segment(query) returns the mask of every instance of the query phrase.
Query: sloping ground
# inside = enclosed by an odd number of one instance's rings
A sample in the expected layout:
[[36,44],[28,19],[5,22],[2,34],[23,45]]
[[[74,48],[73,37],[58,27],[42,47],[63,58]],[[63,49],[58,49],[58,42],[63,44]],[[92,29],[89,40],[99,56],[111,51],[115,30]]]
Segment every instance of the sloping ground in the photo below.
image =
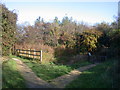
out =
[[26,87],[24,81],[25,81],[20,74],[17,69],[16,62],[11,59],[7,57],[3,59],[5,60],[4,61],[2,65],[2,86],[3,90],[5,88],[25,88]]
[[49,88],[52,86],[48,85],[50,84],[45,81],[37,77],[33,71],[32,73],[32,70],[20,60],[15,58],[12,59],[16,61],[18,66],[18,70],[19,70],[21,74],[24,78],[26,80],[26,84],[28,88]]
[[84,71],[83,72],[82,74],[68,85],[67,84],[66,88],[114,88],[118,87],[117,88],[119,87],[118,82],[119,84],[120,79],[116,71],[118,69],[116,68],[115,68],[117,64],[115,59],[111,60],[110,60],[102,63],[88,70]]
[[61,76],[67,74],[72,70],[76,69],[83,66],[89,65],[92,64],[87,61],[84,61],[80,62],[70,65],[56,64],[52,63],[46,64],[40,64],[39,61],[35,60],[22,58],[16,57],[13,58],[18,58],[19,59],[30,68],[31,68],[34,73],[39,77],[44,80],[49,82],[51,80]]
[[75,79],[81,74],[82,74],[82,71],[89,69],[97,65],[98,64],[92,64],[90,65],[84,66],[72,71],[68,74],[62,76],[52,80],[51,83],[55,86],[53,87],[59,88],[63,88],[68,84]]
[[35,72],[31,72],[33,71],[20,60],[15,58],[12,59],[15,60],[17,62],[18,68],[18,69],[21,73],[24,78],[25,78],[26,82],[28,88],[64,88],[65,86],[66,85],[77,77],[82,73],[80,72],[95,66],[95,64],[90,65],[82,67],[76,70],[71,71],[70,73],[63,76],[57,78],[53,80],[52,79],[50,83],[49,83],[37,77],[34,73]]

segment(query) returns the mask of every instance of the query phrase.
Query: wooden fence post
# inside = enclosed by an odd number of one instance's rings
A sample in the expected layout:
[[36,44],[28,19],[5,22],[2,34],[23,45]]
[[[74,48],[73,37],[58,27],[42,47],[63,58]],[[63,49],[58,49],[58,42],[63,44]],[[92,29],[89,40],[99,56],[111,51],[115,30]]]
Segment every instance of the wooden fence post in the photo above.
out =
[[20,48],[19,50],[19,54],[18,54],[20,57]]
[[40,52],[40,61],[42,64],[42,49]]
[[19,49],[17,49],[17,54],[19,57]]
[[30,48],[28,52],[29,52],[29,59],[30,57]]
[[26,51],[24,51],[25,55],[24,55],[26,58]]
[[27,49],[27,57],[29,57],[29,51],[28,50],[30,49]]
[[36,56],[35,57],[36,54],[35,50],[34,48],[34,53],[33,57],[35,60]]

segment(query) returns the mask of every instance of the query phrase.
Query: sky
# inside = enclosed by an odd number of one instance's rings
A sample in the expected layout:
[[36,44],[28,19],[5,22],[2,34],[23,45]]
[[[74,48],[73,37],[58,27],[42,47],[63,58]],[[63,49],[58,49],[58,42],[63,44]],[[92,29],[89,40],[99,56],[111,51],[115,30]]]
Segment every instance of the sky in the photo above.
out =
[[76,0],[73,2],[55,2],[49,2],[45,0],[46,2],[39,2],[35,0],[36,1],[29,1],[24,2],[20,0],[17,0],[17,2],[14,0],[12,1],[7,1],[3,2],[9,10],[14,10],[18,15],[18,19],[17,23],[21,24],[27,21],[28,22],[32,25],[33,25],[35,21],[39,16],[45,20],[46,22],[49,21],[51,22],[57,16],[59,20],[63,20],[61,19],[66,16],[71,17],[76,21],[79,22],[86,22],[91,25],[98,23],[105,22],[109,22],[109,23],[114,21],[115,20],[114,16],[117,16],[118,12],[118,4],[117,0],[116,2],[91,2],[79,2]]

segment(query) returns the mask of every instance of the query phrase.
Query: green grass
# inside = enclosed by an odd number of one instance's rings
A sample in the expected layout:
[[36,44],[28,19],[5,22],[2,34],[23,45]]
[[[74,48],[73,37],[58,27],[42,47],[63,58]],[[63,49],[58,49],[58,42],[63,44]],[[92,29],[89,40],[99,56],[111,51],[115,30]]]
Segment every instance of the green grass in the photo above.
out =
[[74,64],[68,66],[71,67],[72,69],[76,69],[80,67],[85,66],[86,66],[91,64],[93,64],[87,61],[80,61],[82,62],[78,62]]
[[54,60],[55,63],[58,64],[67,64],[68,63],[70,58],[72,57],[68,56],[70,57],[66,56],[58,56],[60,57],[55,57]]
[[2,88],[26,88],[24,81],[24,80],[18,71],[17,72],[16,66],[16,62],[11,59],[9,60],[8,61],[3,63],[2,66],[2,77],[3,75],[2,80]]
[[117,61],[113,60],[109,60],[111,61],[107,61],[96,66],[90,69],[83,72],[77,79],[73,81],[68,85],[67,84],[66,88],[110,88],[114,87],[114,81],[115,83],[113,75],[114,73],[113,67],[114,69],[115,63]]
[[87,62],[87,61],[79,63],[77,63],[73,65],[57,65],[53,63],[41,64],[37,62],[34,60],[22,59],[24,58],[16,57],[20,59],[34,71],[32,72],[35,72],[37,76],[44,80],[49,81],[52,79],[56,78],[63,75],[68,74],[71,70],[81,67],[79,66],[84,66],[92,63]]
[[69,71],[70,73],[71,68],[64,65],[60,65],[50,64],[41,64],[34,61],[33,60],[23,59],[20,58],[24,63],[30,67],[33,71],[34,73],[35,71],[36,75],[42,79],[48,81],[46,80],[50,80],[60,76],[68,73]]

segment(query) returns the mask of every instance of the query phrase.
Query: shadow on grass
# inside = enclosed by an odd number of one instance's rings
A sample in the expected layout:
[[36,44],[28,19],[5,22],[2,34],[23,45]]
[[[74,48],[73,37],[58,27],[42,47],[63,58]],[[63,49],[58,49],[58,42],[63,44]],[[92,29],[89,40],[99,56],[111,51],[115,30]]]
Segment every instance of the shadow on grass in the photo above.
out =
[[89,61],[88,62],[87,58],[83,57],[85,58],[82,58],[83,55],[74,55],[76,56],[72,55],[70,55],[64,56],[66,55],[59,56],[55,55],[55,59],[54,63],[57,65],[64,65],[71,68],[72,69],[76,69],[80,67],[85,66],[92,64],[94,63]]
[[[77,63],[79,62],[69,65],[63,65],[63,63],[60,64],[60,63],[55,64],[57,63],[42,64],[38,63],[35,61],[32,60],[34,59],[28,59],[24,58],[23,60],[23,56],[21,59],[19,56],[19,59],[25,63],[25,64],[29,66],[36,75],[44,80],[49,81],[50,80],[58,77],[69,73],[70,71],[78,68],[84,66],[91,64],[92,63],[90,63],[86,61],[81,62]],[[67,58],[69,61],[69,57],[64,57],[63,60],[65,60]]]
[[60,47],[56,47],[58,48],[55,48],[54,56],[56,60],[55,61],[54,63],[59,64],[68,64],[68,61],[69,63],[71,59],[75,54],[76,56],[76,53],[74,49],[66,48]]
[[24,59],[33,60],[35,60],[33,58],[22,56],[16,56]]
[[114,64],[114,60],[112,61],[108,61],[100,64],[90,69],[85,71],[75,80],[65,87],[68,88],[116,88],[115,84],[116,84],[114,80],[115,77],[114,76],[115,73],[111,70],[114,68],[113,62]]
[[2,71],[2,88],[26,88],[24,80],[20,74],[16,69],[15,62],[12,60],[10,60],[2,64],[2,68],[3,66]]
[[54,63],[60,65],[65,65],[69,63],[67,62],[70,62],[71,57],[69,56],[56,56],[55,59]]
[[33,63],[33,64],[37,63],[41,64],[41,61],[40,63],[39,59],[30,58],[30,57],[18,56],[14,56],[20,59],[23,59],[21,60],[25,63]]

